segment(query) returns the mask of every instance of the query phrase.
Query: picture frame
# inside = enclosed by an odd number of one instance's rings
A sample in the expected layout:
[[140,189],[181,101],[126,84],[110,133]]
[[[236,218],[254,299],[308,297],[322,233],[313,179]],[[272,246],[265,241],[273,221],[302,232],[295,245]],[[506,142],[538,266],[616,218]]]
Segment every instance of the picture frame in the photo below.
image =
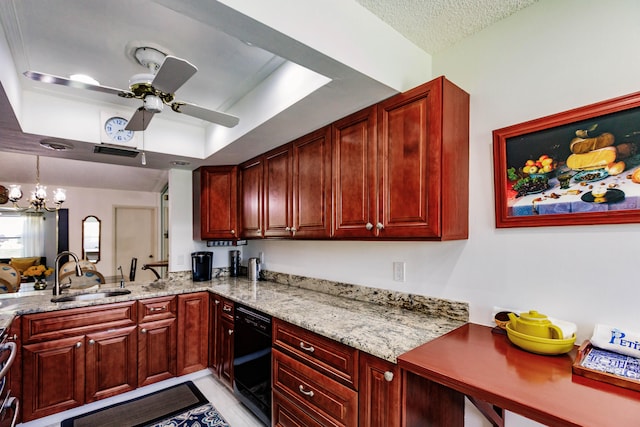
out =
[[637,92],[507,127],[493,131],[494,188],[495,192],[495,219],[497,228],[640,223],[640,92]]

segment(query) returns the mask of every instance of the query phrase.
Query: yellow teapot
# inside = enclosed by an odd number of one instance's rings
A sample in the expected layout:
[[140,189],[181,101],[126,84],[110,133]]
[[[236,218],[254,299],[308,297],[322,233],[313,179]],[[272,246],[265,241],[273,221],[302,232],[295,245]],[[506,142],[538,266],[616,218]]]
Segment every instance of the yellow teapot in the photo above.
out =
[[514,313],[508,313],[512,329],[523,334],[541,338],[552,339],[563,339],[563,333],[561,329],[550,321],[547,316],[531,309],[529,312],[520,313],[519,317]]

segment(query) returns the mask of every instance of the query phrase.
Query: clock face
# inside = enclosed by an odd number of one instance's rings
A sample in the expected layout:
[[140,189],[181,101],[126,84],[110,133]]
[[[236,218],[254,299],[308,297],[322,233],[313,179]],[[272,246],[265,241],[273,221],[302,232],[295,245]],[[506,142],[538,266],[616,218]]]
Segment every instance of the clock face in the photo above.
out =
[[107,135],[112,141],[117,142],[127,142],[131,140],[134,135],[134,131],[129,130],[125,130],[128,120],[121,117],[112,117],[107,119],[105,123],[105,131]]

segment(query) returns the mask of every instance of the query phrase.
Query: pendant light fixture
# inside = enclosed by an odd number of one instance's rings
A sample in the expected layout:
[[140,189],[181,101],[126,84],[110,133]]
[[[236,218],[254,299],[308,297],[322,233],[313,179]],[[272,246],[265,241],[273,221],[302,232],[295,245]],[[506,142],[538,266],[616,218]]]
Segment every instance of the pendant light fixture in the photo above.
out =
[[31,193],[29,200],[29,206],[25,207],[18,206],[18,201],[22,199],[23,195],[20,185],[10,185],[9,190],[8,199],[13,205],[13,209],[20,211],[32,211],[36,212],[43,211],[48,211],[52,212],[58,210],[66,199],[66,191],[60,187],[53,191],[53,201],[56,206],[52,208],[47,206],[47,195],[46,186],[40,185],[40,167],[39,156],[36,156],[36,184],[34,189]]

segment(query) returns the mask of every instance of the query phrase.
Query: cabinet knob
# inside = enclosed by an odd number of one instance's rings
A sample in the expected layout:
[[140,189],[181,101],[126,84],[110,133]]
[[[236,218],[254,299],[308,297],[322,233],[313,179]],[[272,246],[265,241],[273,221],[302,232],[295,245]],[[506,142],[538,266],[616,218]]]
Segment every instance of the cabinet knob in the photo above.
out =
[[232,335],[234,331],[231,329],[229,329],[228,332],[229,337],[231,335]]
[[295,227],[291,227],[291,233],[295,235],[295,234],[297,230]]
[[312,353],[315,351],[314,347],[309,345],[310,346],[305,345],[305,343],[301,341],[299,345],[301,349],[302,349],[310,353]]
[[89,343],[90,345],[94,345],[95,344],[95,340],[91,339],[90,338]]
[[18,339],[18,335],[14,333],[14,334],[7,337],[7,340],[13,341],[17,341]]
[[232,233],[230,234],[235,234],[235,230],[232,229],[230,232]]
[[259,228],[255,231],[259,234],[261,233],[261,229]]
[[301,385],[299,385],[299,391],[303,394],[309,397],[313,397],[314,396],[314,392],[311,390],[306,391],[304,387],[301,383]]
[[373,229],[373,224],[372,224],[368,222],[365,226],[366,230],[370,230],[369,231]]
[[384,374],[384,378],[387,382],[391,382],[393,380],[394,376],[393,372],[387,371]]
[[81,342],[77,342],[75,346],[76,348],[80,348],[82,345],[82,343]]
[[292,231],[291,230],[291,228],[287,226],[286,228],[285,226],[285,231],[288,232]]
[[382,230],[384,229],[384,225],[382,223],[378,222],[376,225],[376,227],[378,230]]
[[141,329],[141,333],[144,334],[148,333],[147,332],[146,328],[142,328],[144,329]]

